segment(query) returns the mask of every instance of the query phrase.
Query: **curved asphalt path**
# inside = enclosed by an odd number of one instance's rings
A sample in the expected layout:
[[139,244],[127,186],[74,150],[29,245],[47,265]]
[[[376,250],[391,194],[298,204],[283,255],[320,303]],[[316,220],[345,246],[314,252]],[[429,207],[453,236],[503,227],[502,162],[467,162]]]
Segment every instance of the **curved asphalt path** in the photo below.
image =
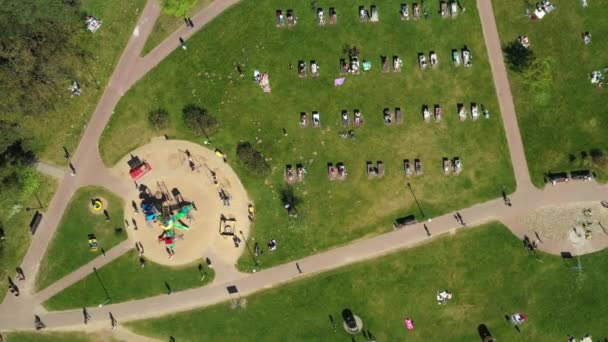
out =
[[[179,46],[178,36],[186,39],[238,0],[217,0],[192,17],[196,26],[193,30],[183,26],[145,57],[138,56],[160,12],[156,2],[149,0],[137,25],[138,35],[132,36],[88,125],[73,158],[77,171],[76,176],[64,175],[21,266],[29,276],[27,282],[21,283],[22,295],[18,300],[8,294],[0,308],[0,330],[33,330],[33,314],[40,314],[49,329],[83,329],[81,309],[48,313],[40,306],[41,302],[90,273],[93,266],[99,266],[124,253],[129,247],[124,243],[109,251],[106,261],[98,258],[37,294],[33,293],[33,283],[38,265],[72,195],[81,186],[92,184],[104,186],[120,195],[131,185],[113,176],[102,162],[98,150],[99,138],[121,96],[149,71]],[[91,316],[90,327],[109,325],[108,312],[112,312],[119,321],[154,317],[230,300],[225,286],[236,285],[243,296],[307,276],[417,245],[433,239],[428,238],[421,223],[410,227],[356,242],[298,260],[304,274],[299,274],[295,267],[295,261],[251,274],[237,273],[231,265],[216,265],[217,278],[209,286],[140,300],[88,309]],[[511,196],[513,207],[507,207],[500,198],[459,211],[469,227],[494,220],[504,222],[519,238],[528,232],[521,219],[532,209],[548,205],[557,205],[571,202],[604,200],[608,187],[591,182],[566,184],[539,190],[532,185],[505,67],[494,15],[490,0],[477,0],[484,37],[503,120],[518,190]],[[452,214],[447,214],[426,223],[434,237],[464,228],[453,219]],[[571,244],[545,241],[538,247],[543,251],[554,254],[572,250]],[[608,246],[608,235],[595,237],[591,243],[594,251]],[[57,170],[47,169],[56,177],[62,177]],[[123,336],[137,337],[122,331]]]

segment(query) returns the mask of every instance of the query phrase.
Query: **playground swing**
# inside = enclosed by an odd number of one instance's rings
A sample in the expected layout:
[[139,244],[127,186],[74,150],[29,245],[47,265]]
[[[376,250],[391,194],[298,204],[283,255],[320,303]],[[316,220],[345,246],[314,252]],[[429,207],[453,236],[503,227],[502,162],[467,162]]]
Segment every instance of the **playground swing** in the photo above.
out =
[[234,236],[236,231],[236,219],[232,218],[225,218],[223,215],[220,219],[220,235],[225,236]]

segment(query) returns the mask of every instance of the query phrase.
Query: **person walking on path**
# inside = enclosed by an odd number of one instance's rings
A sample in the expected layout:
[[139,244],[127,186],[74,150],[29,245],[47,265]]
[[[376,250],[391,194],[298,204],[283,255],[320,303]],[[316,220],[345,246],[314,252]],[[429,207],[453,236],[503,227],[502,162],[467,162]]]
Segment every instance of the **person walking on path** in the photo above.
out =
[[76,170],[73,164],[70,161],[69,166],[69,167],[71,171],[71,176],[75,176],[76,174]]
[[302,274],[303,273],[299,264],[299,263],[296,262],[296,267],[299,273],[300,274]]
[[132,204],[132,206],[134,210],[134,214],[138,214],[138,208],[136,203],[133,199],[131,206]]
[[118,321],[115,318],[111,312],[109,312],[109,316],[111,321],[111,325],[112,329],[116,329],[114,328],[118,325]]
[[132,219],[132,223],[134,227],[134,230],[138,230],[137,222],[133,217]]
[[86,325],[90,319],[91,317],[86,308],[83,307],[84,324]]
[[40,330],[46,327],[45,323],[42,322],[41,318],[37,315],[35,315],[35,328],[36,330]]
[[427,237],[430,237],[428,238],[432,237],[432,235],[429,230],[427,226],[425,225],[427,224],[423,224],[424,229],[427,235]]
[[25,275],[23,269],[20,267],[16,267],[17,279],[21,281],[25,280]]

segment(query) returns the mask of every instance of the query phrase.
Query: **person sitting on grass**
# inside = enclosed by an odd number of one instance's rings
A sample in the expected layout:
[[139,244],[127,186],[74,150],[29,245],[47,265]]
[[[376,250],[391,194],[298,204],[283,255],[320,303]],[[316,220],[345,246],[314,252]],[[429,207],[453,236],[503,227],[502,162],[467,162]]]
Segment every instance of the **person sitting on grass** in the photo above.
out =
[[268,242],[268,249],[271,251],[275,251],[277,248],[276,240],[273,239]]
[[452,293],[446,290],[442,290],[444,291],[438,291],[437,294],[437,301],[439,305],[442,305],[448,303],[446,302],[452,298]]

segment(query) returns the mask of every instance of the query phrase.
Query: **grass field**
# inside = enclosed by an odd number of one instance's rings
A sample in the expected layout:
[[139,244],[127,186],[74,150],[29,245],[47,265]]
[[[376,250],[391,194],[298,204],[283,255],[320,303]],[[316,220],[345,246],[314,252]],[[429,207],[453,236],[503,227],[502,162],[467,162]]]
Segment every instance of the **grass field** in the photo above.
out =
[[[502,1],[494,0],[493,4],[499,31],[503,45],[513,40],[519,35],[527,35],[537,59],[550,59],[552,67],[550,87],[541,92],[532,92],[522,76],[511,72],[509,76],[525,147],[528,163],[533,181],[538,187],[543,184],[543,174],[549,171],[564,171],[592,167],[590,157],[583,159],[580,152],[596,148],[606,150],[608,142],[605,130],[608,125],[608,110],[605,105],[606,91],[591,84],[587,76],[591,71],[605,68],[607,62],[605,57],[608,53],[608,41],[602,38],[608,36],[608,27],[602,23],[608,12],[608,6],[600,1],[589,1],[590,7],[583,9],[580,1],[556,1],[557,8],[541,20],[534,22],[524,16],[524,2],[514,0]],[[584,31],[590,31],[594,39],[589,46],[584,45],[581,35]],[[607,168],[594,168],[602,182],[608,180]]]
[[[205,266],[199,271],[199,263],[181,267],[171,267],[159,265],[147,260],[145,268],[140,267],[139,257],[136,251],[132,250],[98,270],[99,277],[108,291],[112,304],[159,295],[168,292],[165,281],[174,292],[202,286],[212,281],[214,276],[214,271]],[[92,272],[90,275],[46,301],[43,305],[49,310],[61,310],[96,306],[108,299],[96,275]]]
[[[263,268],[366,236],[388,231],[397,215],[412,214],[421,217],[403,174],[403,159],[420,158],[425,166],[425,176],[408,180],[426,216],[433,216],[500,196],[502,186],[512,191],[514,183],[501,120],[474,1],[461,1],[468,11],[455,20],[442,19],[435,15],[427,20],[402,22],[398,14],[400,1],[387,1],[380,9],[381,23],[361,24],[357,17],[359,3],[353,0],[340,3],[338,25],[317,26],[308,5],[297,1],[242,1],[188,41],[188,50],[177,50],[123,97],[102,137],[100,151],[106,163],[112,165],[134,148],[161,134],[202,143],[203,138],[186,129],[181,119],[181,109],[190,102],[206,107],[220,122],[220,131],[212,137],[213,145],[225,151],[257,207],[254,238],[263,245],[270,239],[278,240],[279,249],[261,258]],[[308,171],[305,183],[294,186],[296,195],[301,198],[298,219],[289,220],[280,202],[280,193],[286,186],[283,176],[285,164],[305,163]],[[238,141],[249,141],[264,154],[273,169],[267,178],[256,177],[242,168],[234,154]],[[347,56],[341,50],[345,44],[358,46],[361,58],[372,60],[373,70],[358,76],[349,76],[342,87],[334,88],[334,78],[339,77],[339,59]],[[491,120],[459,122],[455,109],[457,102],[484,104],[491,112]],[[342,139],[337,134],[342,131],[340,110],[362,110],[365,124],[355,130],[356,140]],[[298,59],[317,60],[322,71],[319,79],[300,79],[288,64],[297,65]],[[300,20],[294,29],[277,29],[274,24],[275,8],[293,8]],[[171,126],[163,131],[152,130],[147,121],[147,113],[154,108],[165,108],[171,115]],[[456,68],[450,62],[451,48],[461,48],[466,44],[475,56],[472,69]],[[424,103],[432,107],[436,102],[445,108],[442,123],[423,123],[419,109]],[[381,73],[379,55],[400,55],[405,64],[401,73]],[[463,159],[464,171],[459,177],[443,177],[441,159],[455,156]],[[326,163],[345,162],[349,175],[345,182],[329,182],[326,177]],[[420,71],[417,65],[417,53],[432,51],[439,53],[440,64],[436,69]],[[299,128],[299,112],[321,111],[322,129]],[[382,109],[400,107],[404,113],[404,124],[387,127],[383,124]],[[251,79],[254,68],[269,72],[272,93],[266,95]],[[367,180],[366,161],[384,161],[386,174],[383,179]],[[250,257],[244,255],[240,267],[251,269]],[[243,66],[245,76],[241,78],[235,68],[237,62]],[[245,17],[264,18],[242,23]],[[437,4],[430,3],[430,12],[435,13]],[[318,6],[329,7],[329,3],[319,0]]]
[[11,333],[7,335],[7,342],[119,342],[119,340],[100,334],[87,334],[83,333],[61,332],[22,332],[18,333]]
[[[145,4],[145,0],[124,1],[118,0],[82,0],[82,10],[88,14],[96,17],[103,21],[101,28],[84,43],[84,48],[92,55],[92,59],[88,62],[86,68],[79,70],[76,76],[82,88],[82,96],[66,99],[58,99],[60,103],[55,109],[48,112],[30,116],[23,116],[18,113],[7,114],[7,118],[14,116],[32,140],[32,146],[40,159],[61,165],[66,165],[62,146],[66,146],[71,152],[76,148],[85,126],[94,110],[112,72],[132,32],[136,22]],[[68,82],[66,81],[64,96],[69,97]]]
[[[64,213],[60,224],[56,231],[45,255],[42,260],[37,278],[36,285],[38,290],[42,289],[82,266],[102,254],[101,248],[108,250],[127,238],[127,234],[124,228],[123,201],[116,195],[100,187],[86,187],[78,190],[74,195],[69,206]],[[111,220],[107,223],[104,214],[93,214],[91,210],[91,200],[100,197],[108,201],[107,210]],[[96,251],[90,251],[88,237],[90,233],[95,234],[100,248]]]
[[[154,27],[143,48],[142,55],[144,55],[151,51],[174,31],[184,24],[185,26],[184,18],[163,14],[162,13],[157,20]],[[196,13],[213,1],[211,0],[197,0],[198,3],[190,10],[189,16]]]
[[[596,290],[607,281],[603,269],[608,261],[608,253],[603,252],[583,257],[582,262],[585,268],[582,274],[567,267],[558,256],[541,255],[542,263],[535,260],[522,246],[521,242],[502,225],[494,223],[438,239],[426,245],[302,280],[247,297],[247,308],[236,311],[226,303],[194,311],[175,314],[157,319],[127,323],[136,333],[153,336],[162,340],[173,334],[177,341],[288,341],[345,341],[351,339],[342,327],[341,310],[349,308],[363,319],[365,329],[371,331],[378,341],[480,341],[476,327],[483,322],[498,341],[564,341],[567,334],[581,336],[590,332],[596,339],[607,335],[608,331],[602,318],[606,313],[608,299]],[[503,315],[521,311],[529,315],[529,322],[523,325],[519,334]],[[452,290],[453,299],[444,306],[437,305],[435,297],[437,289]],[[415,331],[407,332],[402,320],[408,316],[415,320]],[[338,326],[335,333],[327,315],[333,316]],[[364,341],[360,334],[355,341]]]
[[[38,180],[38,185],[31,195],[24,199],[24,202],[14,205],[16,203],[6,203],[0,207],[1,224],[6,236],[5,240],[0,241],[0,279],[0,285],[4,289],[8,289],[8,276],[14,277],[15,271],[15,267],[20,264],[30,244],[31,238],[31,234],[28,228],[35,211],[28,211],[24,208],[40,209],[43,213],[48,208],[48,204],[56,188],[57,184],[55,180],[39,173],[33,172],[33,176]],[[4,290],[0,292],[0,303],[8,291]]]

